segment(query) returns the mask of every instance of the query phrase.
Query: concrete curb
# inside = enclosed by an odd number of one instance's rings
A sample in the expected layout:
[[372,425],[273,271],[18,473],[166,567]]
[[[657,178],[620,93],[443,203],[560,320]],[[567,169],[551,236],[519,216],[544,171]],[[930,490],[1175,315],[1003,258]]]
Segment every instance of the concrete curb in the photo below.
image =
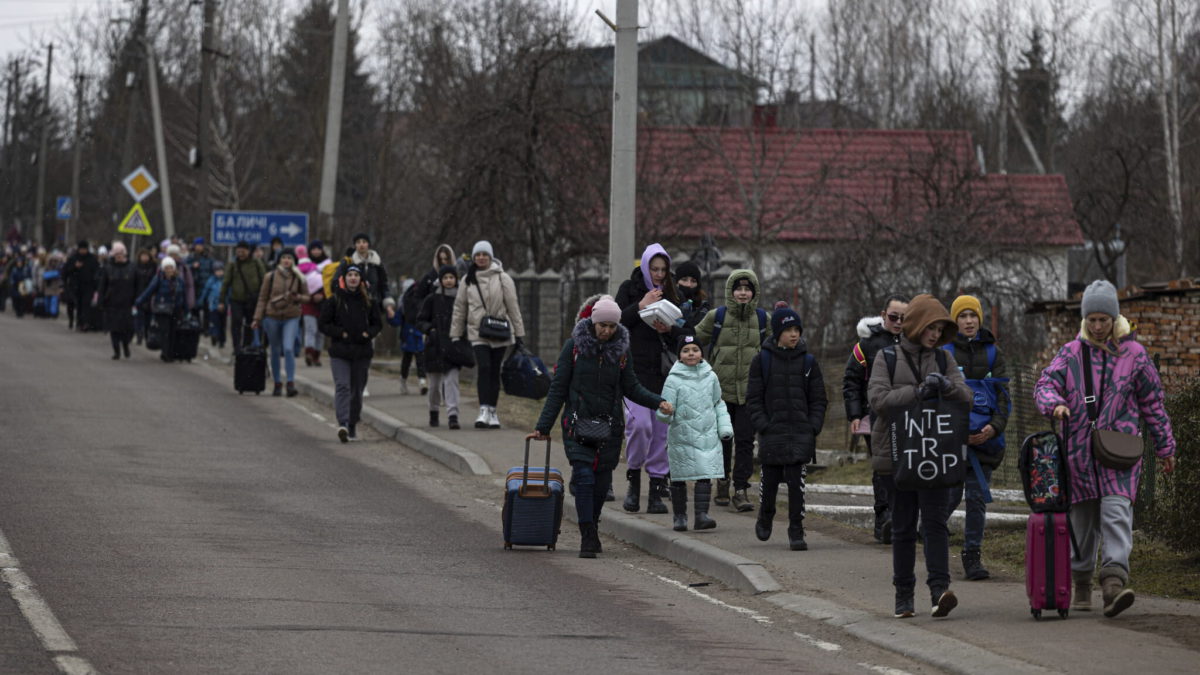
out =
[[[869,497],[874,495],[872,485],[849,485],[806,483],[806,493],[834,494]],[[992,489],[991,492],[995,500],[1001,501],[1024,502],[1024,496],[1021,490]]]
[[791,593],[777,593],[766,600],[787,610],[842,629],[858,638],[882,648],[932,665],[950,672],[971,675],[982,672],[1037,673],[1054,672],[1039,666],[998,654],[969,643],[938,633],[914,624],[919,620],[881,619],[867,612],[847,608],[819,598]]

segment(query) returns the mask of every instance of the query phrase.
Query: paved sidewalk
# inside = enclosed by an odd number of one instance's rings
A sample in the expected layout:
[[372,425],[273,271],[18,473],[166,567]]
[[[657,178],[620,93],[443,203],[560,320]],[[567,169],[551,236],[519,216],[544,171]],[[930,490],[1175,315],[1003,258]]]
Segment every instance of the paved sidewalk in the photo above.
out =
[[[916,593],[918,617],[907,621],[892,619],[891,548],[855,542],[810,528],[808,552],[790,552],[786,544],[786,507],[781,507],[772,541],[760,542],[754,537],[753,514],[739,514],[714,506],[711,512],[719,527],[710,531],[677,533],[671,529],[671,515],[625,514],[617,502],[606,505],[600,530],[749,593],[770,593],[768,600],[792,611],[833,624],[863,639],[952,672],[1052,672],[1127,673],[1131,656],[1143,672],[1193,672],[1198,654],[1168,638],[1152,635],[1156,627],[1183,620],[1200,627],[1200,603],[1140,596],[1132,609],[1114,621],[1102,618],[1098,589],[1093,598],[1097,611],[1072,613],[1068,621],[1031,619],[1022,579],[995,579],[983,582],[962,582],[959,562],[952,552],[951,568],[960,605],[947,621],[928,618],[928,595],[921,586]],[[465,475],[475,475],[500,487],[505,470],[521,463],[526,429],[475,430],[472,425],[477,407],[471,386],[464,387],[461,417],[464,429],[454,432],[443,426],[428,428],[427,398],[416,393],[402,397],[397,378],[372,371],[363,422]],[[328,368],[301,368],[296,381],[302,392],[332,405],[332,378]],[[556,430],[551,464],[565,466]],[[623,492],[623,467],[615,472],[618,496]],[[565,513],[570,519],[574,512],[568,495]],[[917,576],[923,578],[923,564],[918,560]]]

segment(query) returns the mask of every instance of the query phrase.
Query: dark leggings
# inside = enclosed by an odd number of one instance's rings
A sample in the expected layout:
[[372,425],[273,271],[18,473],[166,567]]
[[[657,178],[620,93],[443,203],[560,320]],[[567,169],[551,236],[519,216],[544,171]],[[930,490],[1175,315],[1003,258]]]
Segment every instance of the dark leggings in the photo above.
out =
[[480,405],[487,406],[493,406],[497,405],[500,389],[500,377],[502,361],[507,350],[507,346],[493,347],[486,345],[473,345],[477,366],[477,388]]
[[118,356],[122,346],[127,351],[133,336],[133,332],[118,332],[112,331],[110,335],[111,342],[114,354]]
[[401,379],[408,379],[412,362],[415,358],[417,369],[417,374],[419,378],[426,378],[426,371],[424,365],[424,357],[423,352],[414,352],[404,351],[401,363]]
[[573,487],[577,514],[577,523],[582,524],[598,522],[608,490],[612,483],[612,470],[601,470],[593,469],[591,462],[572,461],[572,473],[571,482]]

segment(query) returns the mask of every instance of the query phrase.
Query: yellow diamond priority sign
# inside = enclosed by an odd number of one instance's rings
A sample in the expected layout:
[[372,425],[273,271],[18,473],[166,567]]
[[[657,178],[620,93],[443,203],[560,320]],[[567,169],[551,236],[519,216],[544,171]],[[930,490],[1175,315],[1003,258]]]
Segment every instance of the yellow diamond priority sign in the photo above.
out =
[[135,201],[140,202],[152,193],[158,188],[158,183],[150,173],[144,166],[140,166],[135,170],[122,181],[123,185]]
[[119,225],[118,232],[127,234],[142,235],[151,235],[153,232],[145,212],[140,202],[134,205]]

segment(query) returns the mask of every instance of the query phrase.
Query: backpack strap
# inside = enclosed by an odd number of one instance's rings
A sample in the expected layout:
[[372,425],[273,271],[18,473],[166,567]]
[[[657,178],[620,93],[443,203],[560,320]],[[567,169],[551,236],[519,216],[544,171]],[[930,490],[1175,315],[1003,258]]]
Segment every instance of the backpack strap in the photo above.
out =
[[985,345],[988,362],[988,376],[990,377],[995,368],[995,365],[997,350],[995,343],[989,343]]
[[894,384],[894,378],[896,370],[897,356],[895,345],[891,346],[887,346],[881,350],[885,360],[889,376],[889,381]]
[[716,309],[716,315],[710,340],[710,352],[717,346],[719,338],[727,312],[727,306],[724,305]]
[[767,339],[767,328],[769,320],[766,311],[760,308],[756,308],[756,313],[758,318],[760,338],[760,345]]
[[856,343],[852,349],[852,356],[861,367],[868,368],[867,359],[863,350],[860,343]]
[[946,350],[936,350],[935,357],[941,374],[945,375],[948,368],[948,359]]

